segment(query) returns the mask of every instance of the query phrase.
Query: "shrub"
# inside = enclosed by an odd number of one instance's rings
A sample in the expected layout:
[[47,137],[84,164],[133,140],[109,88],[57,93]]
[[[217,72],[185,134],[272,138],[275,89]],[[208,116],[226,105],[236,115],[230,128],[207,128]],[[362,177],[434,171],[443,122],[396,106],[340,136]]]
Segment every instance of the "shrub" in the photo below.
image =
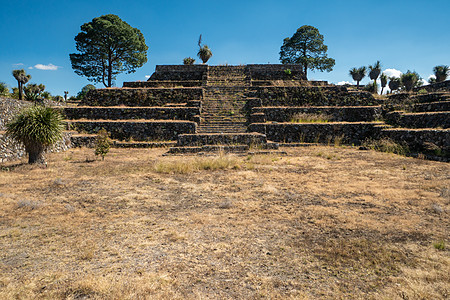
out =
[[288,75],[292,75],[292,73],[291,69],[287,69],[283,71],[286,73],[284,74]]
[[439,241],[438,241],[434,243],[433,244],[434,248],[438,250],[445,250],[446,247],[445,242],[446,241],[441,240]]
[[370,139],[371,138],[367,139],[363,142],[362,146],[367,148],[370,149],[382,152],[392,153],[400,155],[405,155],[409,152],[409,148],[406,144],[404,145],[399,144],[388,138],[383,138],[378,140]]
[[100,131],[99,129],[96,139],[96,142],[95,155],[101,155],[103,162],[105,155],[109,152],[110,146],[109,134],[108,133],[103,127]]
[[195,59],[190,57],[187,57],[183,59],[183,64],[186,65],[193,65],[195,63]]
[[314,114],[302,113],[298,113],[293,115],[290,121],[290,122],[295,123],[325,123],[329,122],[332,118],[332,116],[325,114]]

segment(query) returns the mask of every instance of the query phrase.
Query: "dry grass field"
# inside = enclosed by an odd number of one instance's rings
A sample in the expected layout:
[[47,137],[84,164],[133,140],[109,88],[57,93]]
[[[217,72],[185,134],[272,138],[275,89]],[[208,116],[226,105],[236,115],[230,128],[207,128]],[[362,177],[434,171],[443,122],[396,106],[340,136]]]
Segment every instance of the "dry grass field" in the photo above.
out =
[[22,162],[11,162],[0,166],[0,299],[343,299],[448,299],[450,295],[449,215],[450,211],[450,165],[371,151],[360,151],[353,148],[325,147],[286,149],[287,155],[231,156],[202,157],[192,156],[162,156],[166,149],[144,150],[112,149],[104,161],[94,160],[93,149],[77,149],[49,155],[47,168],[30,167]]

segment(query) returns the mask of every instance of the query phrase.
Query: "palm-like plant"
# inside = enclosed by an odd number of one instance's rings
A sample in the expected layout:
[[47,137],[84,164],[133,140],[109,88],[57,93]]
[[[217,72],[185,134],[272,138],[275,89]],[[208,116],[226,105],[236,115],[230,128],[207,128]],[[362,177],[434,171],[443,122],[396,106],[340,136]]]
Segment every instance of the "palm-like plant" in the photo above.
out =
[[23,90],[23,86],[31,79],[31,75],[26,74],[25,70],[23,69],[19,69],[21,70],[14,70],[13,69],[12,74],[14,77],[18,82],[19,96],[19,100],[22,100]]
[[4,82],[0,82],[0,96],[8,96],[9,94],[9,88]]
[[9,136],[19,142],[24,144],[26,152],[28,153],[29,157],[28,163],[33,164],[38,163],[45,164],[45,160],[44,151],[52,145],[62,138],[63,125],[62,120],[62,116],[55,110],[49,107],[35,105],[24,110],[16,116],[13,120],[6,124],[6,135]]
[[382,90],[381,88],[381,93],[380,93],[382,96],[383,92],[383,91],[387,84],[388,78],[388,76],[386,74],[382,73],[380,77],[381,84]]
[[352,78],[353,80],[357,82],[357,89],[359,86],[359,82],[366,76],[366,72],[367,70],[365,66],[363,66],[359,68],[353,68],[349,70],[349,74]]
[[439,66],[435,66],[433,69],[434,74],[436,78],[436,82],[441,82],[446,80],[450,75],[450,70],[449,66],[445,65],[441,65]]
[[212,57],[212,52],[208,46],[207,45],[203,45],[199,50],[197,56],[201,59],[204,64]]
[[375,83],[377,79],[381,72],[381,65],[380,61],[377,61],[374,65],[370,66],[369,67],[369,76],[372,81],[373,79]]
[[406,73],[402,74],[400,79],[403,86],[408,92],[412,90],[412,89],[420,84],[420,79],[421,79],[418,73],[416,72],[411,72],[409,69]]
[[193,65],[195,63],[195,59],[190,57],[187,57],[183,59],[183,64],[186,65]]
[[401,85],[401,81],[400,78],[394,77],[390,77],[389,79],[389,83],[388,85],[390,90],[393,91],[397,90],[399,89]]

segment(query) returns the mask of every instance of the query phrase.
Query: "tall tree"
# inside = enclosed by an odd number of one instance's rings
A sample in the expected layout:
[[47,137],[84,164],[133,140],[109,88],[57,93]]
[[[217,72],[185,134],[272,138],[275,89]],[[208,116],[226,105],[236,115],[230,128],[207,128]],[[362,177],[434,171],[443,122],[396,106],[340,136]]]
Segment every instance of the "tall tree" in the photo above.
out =
[[359,83],[366,75],[366,68],[367,67],[363,66],[359,68],[353,68],[349,70],[349,74],[352,78],[353,80],[357,82],[357,88],[359,88]]
[[381,65],[380,61],[378,61],[373,65],[369,66],[369,75],[370,79],[374,81],[374,84],[376,84],[376,81],[381,72]]
[[13,69],[12,74],[14,77],[18,82],[19,100],[22,100],[23,98],[23,86],[31,79],[31,75],[27,74],[26,73],[24,69],[17,69],[19,70],[14,70]]
[[449,66],[445,65],[441,65],[439,66],[435,66],[433,69],[434,74],[436,78],[436,82],[441,82],[446,80],[450,75],[450,70]]
[[331,58],[328,58],[326,53],[329,48],[324,43],[324,37],[320,34],[318,29],[312,26],[305,25],[297,29],[297,30],[291,38],[285,38],[281,47],[280,56],[280,61],[284,64],[301,64],[306,78],[307,74],[307,69],[331,72],[335,64],[335,60]]
[[63,128],[62,117],[59,112],[49,107],[38,105],[34,105],[24,110],[10,122],[6,124],[6,135],[24,144],[25,149],[29,156],[29,164],[39,163],[41,164],[45,164],[45,160],[44,151],[49,147],[61,139]]
[[380,93],[382,96],[383,92],[383,91],[387,84],[388,78],[386,74],[382,73],[380,77],[381,84],[382,90],[381,88],[381,93]]
[[133,73],[147,61],[147,53],[148,48],[143,35],[139,29],[132,27],[124,21],[122,21],[117,15],[110,14],[95,18],[90,22],[86,23],[81,26],[81,32],[75,37],[76,45],[76,49],[81,53],[76,53],[70,54],[70,59],[76,74],[87,77],[90,81],[103,83],[107,87],[111,87],[118,74],[124,72],[129,73]]

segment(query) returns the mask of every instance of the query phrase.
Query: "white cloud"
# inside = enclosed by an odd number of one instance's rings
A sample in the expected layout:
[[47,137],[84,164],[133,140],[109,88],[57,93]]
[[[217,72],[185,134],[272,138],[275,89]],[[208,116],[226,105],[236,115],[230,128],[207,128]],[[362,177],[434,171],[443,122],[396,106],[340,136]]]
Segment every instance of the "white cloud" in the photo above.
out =
[[149,79],[150,77],[150,75],[145,75],[145,78]]
[[30,69],[30,70],[34,68],[30,66],[30,67],[27,68]]
[[341,81],[336,84],[338,85],[346,85],[347,84],[352,85],[352,83],[348,81]]
[[16,67],[18,66],[22,66],[25,64],[21,63],[17,63],[15,64],[11,64]]
[[50,63],[51,64],[45,65],[41,64],[37,64],[34,66],[36,69],[43,70],[49,70],[53,71],[58,70],[59,66],[56,66]]
[[403,73],[401,71],[394,69],[387,69],[382,72],[383,73],[389,77],[394,77],[399,78]]

